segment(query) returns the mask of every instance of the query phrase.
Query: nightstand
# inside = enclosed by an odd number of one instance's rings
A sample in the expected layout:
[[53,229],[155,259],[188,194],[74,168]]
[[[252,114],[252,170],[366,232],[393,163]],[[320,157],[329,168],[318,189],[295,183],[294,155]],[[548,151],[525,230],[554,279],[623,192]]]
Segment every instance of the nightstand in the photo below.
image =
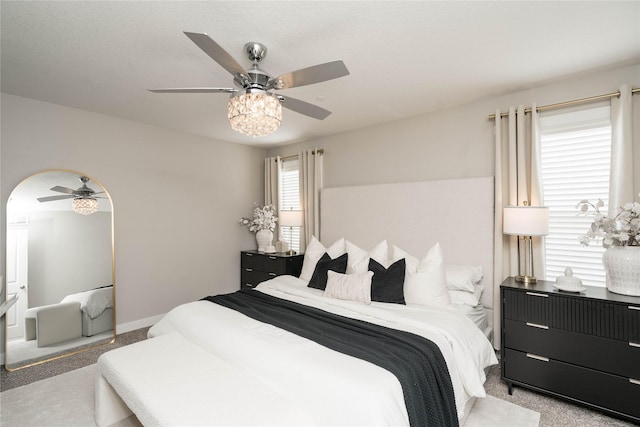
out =
[[292,275],[298,277],[301,272],[304,254],[289,255],[281,253],[267,253],[259,252],[255,251],[241,251],[241,288],[251,288],[262,282],[273,278],[280,275]]
[[516,282],[514,278],[507,278],[500,287],[502,328],[501,355],[501,378],[508,383],[510,395],[515,385],[550,394],[640,423],[640,297],[625,296],[612,293],[605,288],[587,286],[585,291],[578,293],[569,293],[556,290],[552,282],[544,281],[531,285]]

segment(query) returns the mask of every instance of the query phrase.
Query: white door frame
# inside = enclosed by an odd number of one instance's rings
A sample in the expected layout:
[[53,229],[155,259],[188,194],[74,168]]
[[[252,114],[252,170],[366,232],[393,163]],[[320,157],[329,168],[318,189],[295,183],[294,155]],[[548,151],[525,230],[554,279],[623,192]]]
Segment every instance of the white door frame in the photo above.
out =
[[7,230],[7,236],[6,251],[7,255],[6,280],[7,287],[6,298],[8,299],[16,295],[18,298],[16,302],[7,312],[5,317],[7,340],[14,340],[24,338],[25,326],[25,312],[28,307],[28,230],[26,226],[14,226],[10,225]]

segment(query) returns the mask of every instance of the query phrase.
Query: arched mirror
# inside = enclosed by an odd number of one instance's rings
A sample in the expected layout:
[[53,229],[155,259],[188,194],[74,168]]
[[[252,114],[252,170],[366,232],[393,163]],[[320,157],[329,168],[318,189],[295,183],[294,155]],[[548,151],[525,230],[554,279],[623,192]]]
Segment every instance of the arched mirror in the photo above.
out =
[[6,298],[11,305],[6,314],[5,347],[5,366],[7,370],[15,370],[112,342],[115,338],[115,298],[112,201],[104,187],[84,173],[65,170],[40,172],[22,181],[10,194],[7,205],[6,244]]

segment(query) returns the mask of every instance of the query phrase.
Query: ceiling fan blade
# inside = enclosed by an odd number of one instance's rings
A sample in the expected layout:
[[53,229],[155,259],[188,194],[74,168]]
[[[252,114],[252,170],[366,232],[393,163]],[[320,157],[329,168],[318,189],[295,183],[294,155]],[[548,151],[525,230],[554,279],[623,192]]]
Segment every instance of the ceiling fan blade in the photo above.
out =
[[230,88],[220,88],[198,87],[192,88],[170,88],[152,89],[148,89],[148,91],[156,93],[232,93],[236,91],[236,89]]
[[296,112],[319,120],[323,120],[331,114],[331,112],[327,110],[312,104],[293,98],[286,96],[281,95],[277,95],[281,102],[282,106]]
[[215,61],[233,75],[242,75],[246,76],[246,71],[233,57],[205,33],[201,33],[183,32],[188,37],[202,50]]
[[57,196],[51,196],[38,198],[36,199],[40,202],[46,202],[58,200],[69,199],[76,197],[73,195],[59,195]]
[[331,62],[317,65],[284,74],[271,80],[268,85],[273,88],[282,89],[297,87],[321,82],[349,75],[349,71],[341,60]]
[[76,190],[71,189],[66,187],[59,186],[55,186],[50,189],[52,191],[54,191],[69,194],[75,194]]

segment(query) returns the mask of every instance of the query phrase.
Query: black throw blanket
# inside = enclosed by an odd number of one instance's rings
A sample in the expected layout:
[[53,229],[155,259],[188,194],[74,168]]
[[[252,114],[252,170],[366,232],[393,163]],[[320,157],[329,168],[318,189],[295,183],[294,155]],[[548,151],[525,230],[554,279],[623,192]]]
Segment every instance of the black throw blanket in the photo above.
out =
[[414,334],[377,325],[329,313],[322,310],[278,298],[252,290],[241,290],[232,294],[211,296],[204,299],[235,310],[261,322],[268,323],[316,342],[333,350],[362,359],[386,369],[395,375],[402,386],[406,408],[411,426],[458,426],[458,421],[453,388],[446,363],[438,347],[429,340]]

